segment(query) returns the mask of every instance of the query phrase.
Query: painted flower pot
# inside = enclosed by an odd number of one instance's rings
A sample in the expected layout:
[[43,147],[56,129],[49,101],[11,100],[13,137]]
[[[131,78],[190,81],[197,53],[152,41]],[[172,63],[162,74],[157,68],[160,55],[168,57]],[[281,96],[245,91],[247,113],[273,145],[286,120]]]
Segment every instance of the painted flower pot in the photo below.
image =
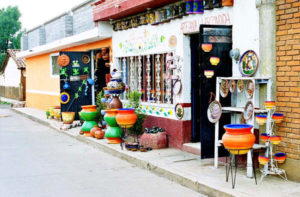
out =
[[272,115],[272,119],[273,119],[275,123],[281,123],[284,117],[285,116],[281,113],[275,113]]
[[264,125],[267,121],[267,116],[265,115],[257,115],[256,118],[256,122],[260,125]]
[[57,106],[53,107],[53,110],[54,118],[58,120],[61,119],[61,107],[60,106]]
[[222,6],[233,6],[234,2],[234,0],[222,0]]
[[214,70],[204,70],[204,74],[206,77],[207,78],[212,78],[214,75]]
[[264,165],[268,163],[269,162],[269,158],[265,156],[261,155],[259,155],[258,160],[261,165]]
[[273,109],[275,105],[275,101],[266,101],[264,102],[266,109]]
[[116,144],[121,143],[121,138],[123,131],[118,125],[116,119],[116,115],[118,114],[118,110],[116,109],[109,109],[104,111],[107,113],[105,114],[104,119],[108,126],[108,128],[105,133],[105,136],[108,141],[108,143],[112,144]]
[[211,51],[213,47],[212,44],[202,44],[201,47],[204,52],[210,52]]
[[279,163],[281,164],[285,162],[286,156],[286,154],[281,152],[282,153],[276,153],[275,156],[275,160]]
[[80,107],[82,107],[82,111],[80,112],[93,112],[97,111],[97,105],[87,105],[83,106]]
[[159,149],[166,148],[167,146],[167,133],[165,132],[160,132],[156,133],[145,133],[141,136],[140,141],[140,145],[141,145],[145,147],[151,147],[153,149]]
[[270,136],[270,142],[276,145],[280,143],[281,139],[281,137],[279,136]]
[[211,57],[210,60],[211,65],[216,66],[219,64],[220,60],[220,58],[216,57]]
[[137,115],[135,113],[135,109],[125,108],[121,108],[123,109],[118,109],[118,114],[116,116],[116,120],[118,124],[119,125],[123,128],[128,128],[133,127],[137,119]]
[[230,125],[225,125],[224,128],[226,131],[222,137],[222,140],[225,147],[227,149],[233,154],[246,154],[253,146],[255,142],[255,137],[253,133],[251,133],[251,129],[254,127],[252,125],[242,124],[228,124]]
[[266,133],[261,133],[260,137],[263,142],[268,142],[268,141],[270,137],[270,135]]
[[56,106],[50,106],[49,105],[48,110],[49,108],[50,118],[54,118],[54,107]]
[[74,120],[75,116],[75,112],[62,112],[62,119],[64,124],[72,124]]
[[118,96],[114,96],[110,103],[109,104],[109,108],[114,109],[119,109],[123,107],[122,103],[119,98]]

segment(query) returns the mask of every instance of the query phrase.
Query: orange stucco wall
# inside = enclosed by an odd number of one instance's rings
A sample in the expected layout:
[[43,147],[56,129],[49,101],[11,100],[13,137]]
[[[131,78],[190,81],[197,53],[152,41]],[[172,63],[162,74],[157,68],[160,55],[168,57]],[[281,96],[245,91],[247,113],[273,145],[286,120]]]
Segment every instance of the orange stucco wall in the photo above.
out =
[[[27,107],[34,108],[42,109],[43,110],[48,106],[60,105],[59,100],[60,86],[59,81],[59,77],[55,77],[51,76],[50,69],[50,54],[60,52],[58,51],[40,55],[28,58],[26,58],[26,89],[27,93],[26,98],[26,103]],[[104,47],[110,47],[112,50],[112,43],[111,39],[106,39],[99,41],[95,42],[81,45],[61,50],[62,51],[86,51],[94,49],[98,49]]]

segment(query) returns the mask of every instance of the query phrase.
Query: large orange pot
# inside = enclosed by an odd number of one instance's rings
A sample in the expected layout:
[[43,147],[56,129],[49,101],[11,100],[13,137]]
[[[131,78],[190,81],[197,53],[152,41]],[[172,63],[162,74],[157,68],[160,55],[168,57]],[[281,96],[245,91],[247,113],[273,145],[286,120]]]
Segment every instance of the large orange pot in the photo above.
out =
[[82,107],[82,111],[80,112],[93,112],[97,111],[97,105],[83,105],[85,106],[80,106]]
[[222,6],[233,6],[234,2],[234,0],[222,0]]
[[224,128],[226,131],[222,138],[223,143],[226,149],[227,149],[233,154],[246,154],[253,146],[255,142],[255,137],[253,133],[251,133],[251,129],[254,127],[252,125],[242,124],[228,124],[230,125],[225,125]]
[[133,127],[137,119],[137,115],[135,113],[135,109],[125,108],[121,109],[118,109],[118,114],[116,116],[116,120],[118,124],[119,125],[123,128],[128,128]]

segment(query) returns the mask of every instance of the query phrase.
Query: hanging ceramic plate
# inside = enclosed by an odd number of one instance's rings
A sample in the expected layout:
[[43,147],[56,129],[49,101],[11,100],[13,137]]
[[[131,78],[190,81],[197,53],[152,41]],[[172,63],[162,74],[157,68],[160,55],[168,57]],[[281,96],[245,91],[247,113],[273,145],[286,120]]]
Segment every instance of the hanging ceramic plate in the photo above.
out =
[[182,105],[178,103],[177,103],[175,107],[175,114],[177,118],[177,119],[181,120],[183,117],[184,113],[184,109]]
[[244,119],[247,120],[251,119],[254,113],[254,106],[252,102],[253,101],[248,101],[245,106],[244,111]]
[[57,61],[58,65],[59,65],[63,67],[68,65],[70,63],[70,59],[69,56],[68,56],[64,54],[63,54],[59,56],[58,57]]
[[249,80],[246,85],[245,93],[247,98],[249,99],[253,97],[253,94],[255,89],[255,85],[253,81],[251,80]]
[[173,92],[176,96],[177,95],[181,92],[182,86],[181,82],[182,81],[178,80],[174,83],[173,88]]
[[90,61],[90,56],[88,55],[83,55],[82,57],[82,61],[84,64],[88,64]]
[[238,80],[237,85],[237,91],[240,93],[244,91],[244,81],[242,80]]
[[212,123],[216,123],[220,119],[222,112],[222,107],[220,103],[221,102],[219,102],[215,100],[216,101],[211,102],[208,108],[207,113],[208,120]]
[[240,74],[241,72],[242,76],[248,77],[253,76],[256,72],[259,64],[259,60],[257,55],[254,51],[250,50],[249,50],[245,52],[240,59],[239,66]]
[[224,98],[228,95],[229,91],[228,81],[226,80],[222,80],[220,87],[220,95]]
[[232,93],[234,93],[236,89],[236,84],[235,80],[230,80],[229,85],[229,91]]
[[68,103],[70,99],[70,95],[66,92],[62,92],[60,95],[59,100],[60,98],[60,103],[65,104],[67,104]]

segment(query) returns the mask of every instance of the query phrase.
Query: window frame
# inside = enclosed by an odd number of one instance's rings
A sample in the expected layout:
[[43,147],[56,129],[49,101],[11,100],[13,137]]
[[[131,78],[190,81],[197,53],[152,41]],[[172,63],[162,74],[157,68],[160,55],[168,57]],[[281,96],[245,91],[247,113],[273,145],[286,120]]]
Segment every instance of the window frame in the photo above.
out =
[[52,57],[57,56],[58,57],[59,56],[59,52],[57,53],[51,53],[50,56],[50,77],[53,78],[59,78],[60,74],[59,73],[57,74],[53,74],[53,62]]

